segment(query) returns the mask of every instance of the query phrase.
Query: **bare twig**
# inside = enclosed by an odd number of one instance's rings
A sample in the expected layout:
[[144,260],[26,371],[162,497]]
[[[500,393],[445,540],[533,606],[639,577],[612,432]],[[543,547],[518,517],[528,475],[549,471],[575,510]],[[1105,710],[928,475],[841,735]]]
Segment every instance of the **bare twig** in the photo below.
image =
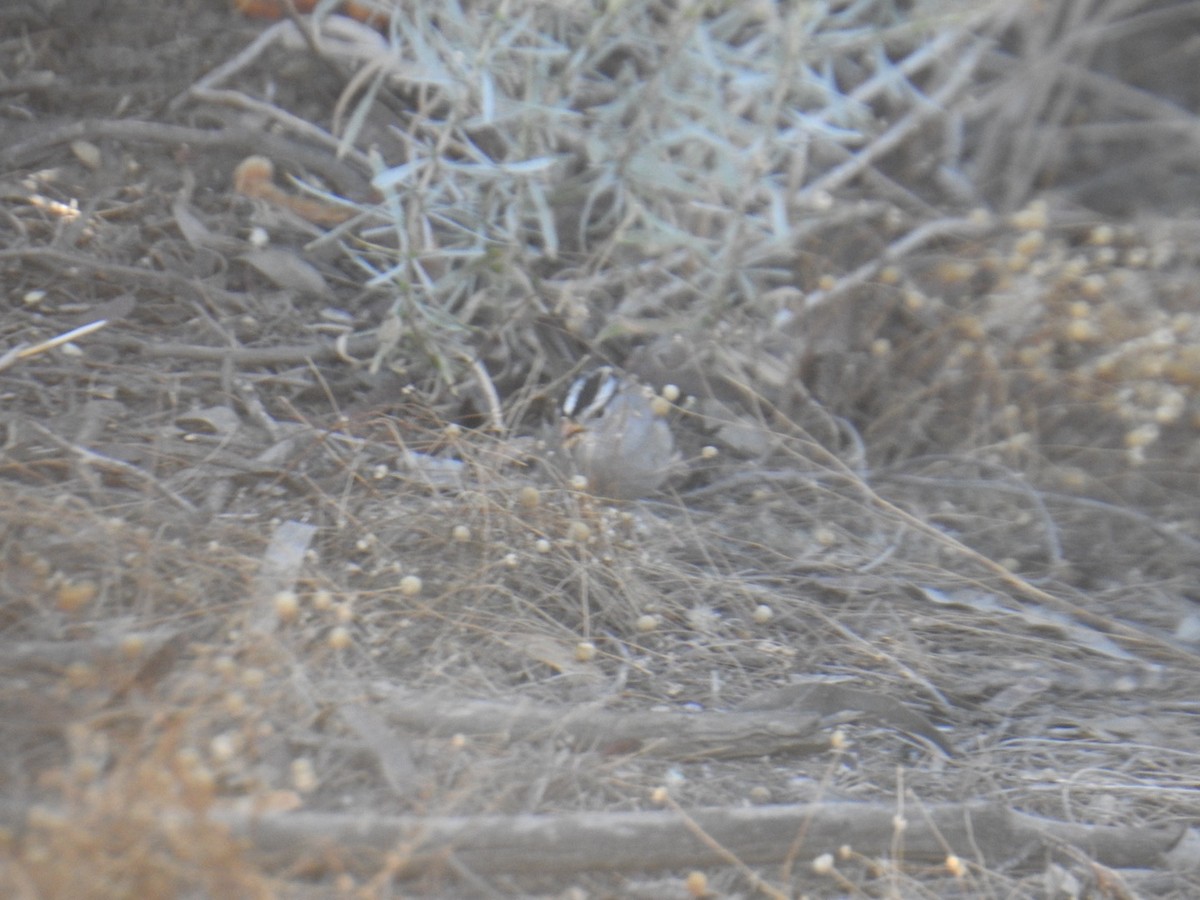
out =
[[111,458],[68,442],[38,423],[29,423],[30,426],[55,444],[72,452],[85,464],[108,469],[129,476],[132,480],[149,486],[182,509],[190,514],[196,513],[197,509],[191,502],[168,488],[155,477],[133,465],[118,459]]
[[206,147],[225,147],[245,153],[262,153],[280,161],[310,169],[327,178],[346,196],[363,196],[367,191],[366,180],[370,173],[369,166],[357,167],[349,163],[359,161],[357,155],[341,160],[283,136],[267,131],[236,127],[217,129],[203,129],[148,121],[90,119],[44,129],[36,136],[0,149],[0,168],[16,167],[37,160],[51,148],[77,140],[103,138]]
[[23,345],[12,349],[0,356],[0,373],[18,362],[29,359],[99,330],[108,325],[108,320],[100,319],[78,327],[32,346]]

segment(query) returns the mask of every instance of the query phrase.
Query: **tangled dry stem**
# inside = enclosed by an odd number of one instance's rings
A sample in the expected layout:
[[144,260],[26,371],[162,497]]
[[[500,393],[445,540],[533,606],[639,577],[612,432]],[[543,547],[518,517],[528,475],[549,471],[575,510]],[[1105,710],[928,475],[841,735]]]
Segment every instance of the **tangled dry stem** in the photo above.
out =
[[[6,838],[7,878],[48,894],[167,897],[189,890],[269,896],[305,885],[383,893],[397,876],[417,891],[561,892],[564,866],[492,866],[457,826],[566,829],[581,820],[619,831],[640,814],[653,835],[688,832],[697,854],[658,857],[663,866],[709,868],[715,890],[1034,896],[1047,878],[1121,882],[1106,866],[1155,866],[1196,812],[1195,647],[1182,636],[1194,573],[1198,395],[1193,232],[1171,219],[1124,224],[1036,194],[1071,160],[1102,178],[1116,124],[1196,139],[1194,116],[1101,62],[1132,34],[1160,35],[1184,11],[1111,2],[926,4],[906,18],[886,4],[552,4],[397,5],[385,35],[315,33],[319,64],[289,22],[176,95],[175,113],[233,108],[279,129],[251,148],[246,129],[93,121],[10,144],[0,161],[22,167],[66,141],[193,143],[239,155],[262,150],[293,174],[254,201],[221,188],[104,195],[76,216],[53,179],[29,171],[27,193],[6,195],[4,267],[27,289],[134,293],[138,305],[89,338],[83,355],[21,354],[1,376],[12,405],[2,455],[3,665],[13,676],[0,736],[21,829]],[[564,482],[544,441],[559,389],[585,355],[607,358],[692,397],[673,414],[688,471],[660,496],[615,508]],[[245,265],[251,225],[291,250],[309,295]],[[33,346],[69,329],[30,294],[5,343]],[[749,801],[792,816],[757,848],[731,836]],[[355,214],[334,228],[316,228],[276,196],[335,201]],[[984,798],[1007,830],[963,842],[964,798]],[[578,884],[629,894],[643,878],[583,864]],[[807,864],[839,849],[834,818],[854,812],[856,844],[814,876]],[[761,691],[816,677],[839,689],[770,700]],[[368,814],[383,825],[365,842],[344,826]],[[922,803],[937,808],[919,837],[904,824]],[[1188,897],[1195,876],[1180,875],[1162,894]],[[277,837],[254,843],[263,816]],[[691,709],[701,739],[677,723]]]

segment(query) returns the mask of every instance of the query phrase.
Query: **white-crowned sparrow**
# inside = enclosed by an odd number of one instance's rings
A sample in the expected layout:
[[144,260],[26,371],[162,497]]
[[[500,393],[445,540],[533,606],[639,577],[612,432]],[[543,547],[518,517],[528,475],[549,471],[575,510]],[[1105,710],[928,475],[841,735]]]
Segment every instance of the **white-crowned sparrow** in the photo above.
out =
[[648,388],[629,377],[623,377],[606,365],[583,375],[573,383],[564,400],[561,433],[562,445],[569,455],[576,471],[587,479],[589,489],[598,495],[618,499],[632,499],[652,493],[664,483],[678,463],[672,431],[657,405],[665,402]]

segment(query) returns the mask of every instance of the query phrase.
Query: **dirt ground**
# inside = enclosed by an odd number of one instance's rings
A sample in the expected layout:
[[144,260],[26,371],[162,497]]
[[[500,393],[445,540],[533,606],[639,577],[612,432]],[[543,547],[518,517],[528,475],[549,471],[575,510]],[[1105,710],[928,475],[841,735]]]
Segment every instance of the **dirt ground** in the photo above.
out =
[[[765,179],[745,200],[722,181],[730,132],[692,157],[694,121],[718,134],[730,109],[750,134],[758,106],[671,107],[689,88],[670,73],[787,34],[774,8],[615,3],[584,14],[560,3],[400,5],[391,33],[340,19],[337,34],[237,15],[225,1],[24,0],[0,10],[0,668],[1,892],[10,897],[1200,897],[1200,324],[1196,56],[1178,24],[1200,22],[1195,3],[1005,4],[1025,11],[960,24],[957,11],[914,34],[892,4],[828,4],[810,34],[830,37],[830,73],[866,92],[881,57],[846,38],[840,10],[865,8],[895,61],[947,37],[944,67],[911,75],[921,92],[875,96],[868,143],[760,139],[738,160]],[[620,503],[592,494],[557,444],[560,399],[581,370],[603,360],[662,389],[680,459],[664,489]],[[622,129],[596,126],[638,85],[648,91],[615,118],[648,147],[671,145],[654,165],[605,168]],[[750,90],[754,73],[732,67],[712,92]],[[951,125],[965,134],[961,184],[948,161]],[[530,74],[565,46],[545,85]],[[1147,60],[1168,60],[1190,76],[1165,76]],[[663,160],[708,174],[683,180]]]

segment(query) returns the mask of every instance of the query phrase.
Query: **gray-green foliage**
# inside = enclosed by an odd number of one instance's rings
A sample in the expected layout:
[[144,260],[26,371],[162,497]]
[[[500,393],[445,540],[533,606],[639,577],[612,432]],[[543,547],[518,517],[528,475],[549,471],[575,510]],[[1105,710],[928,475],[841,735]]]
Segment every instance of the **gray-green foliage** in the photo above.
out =
[[872,104],[886,103],[900,115],[925,104],[954,69],[982,15],[899,15],[888,2],[828,3],[481,3],[453,4],[399,4],[388,29],[391,58],[361,102],[376,103],[378,90],[409,91],[413,114],[393,129],[406,159],[392,166],[381,161],[376,179],[400,250],[395,266],[378,271],[375,280],[411,284],[442,310],[455,309],[478,287],[479,276],[515,259],[546,258],[567,266],[659,259],[662,278],[687,272],[687,301],[719,302],[740,274],[744,290],[767,287],[743,273],[787,249],[796,226],[829,199],[822,177],[851,161],[890,127]]

